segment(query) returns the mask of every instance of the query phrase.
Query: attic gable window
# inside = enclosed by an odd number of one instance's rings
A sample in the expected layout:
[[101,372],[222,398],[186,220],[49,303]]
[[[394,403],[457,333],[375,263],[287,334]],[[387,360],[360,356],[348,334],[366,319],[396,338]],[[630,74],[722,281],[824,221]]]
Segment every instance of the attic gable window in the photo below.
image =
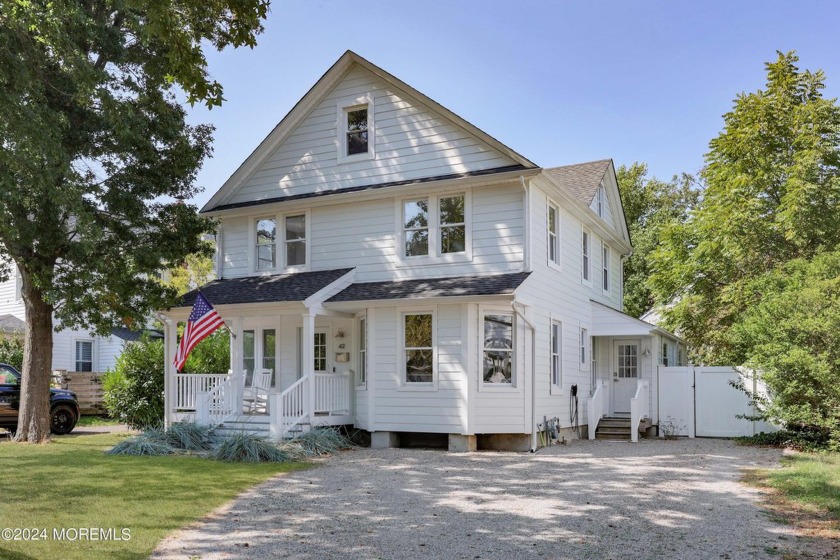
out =
[[597,192],[597,215],[600,217],[604,217],[604,213],[606,204],[605,199],[605,191],[603,187],[600,187]]
[[375,158],[375,153],[374,99],[372,94],[367,94],[356,97],[352,97],[339,100],[337,104],[336,124],[337,132],[336,144],[338,149],[337,156],[339,163],[347,163],[361,161]]
[[368,111],[367,106],[346,111],[346,155],[349,156],[368,152]]

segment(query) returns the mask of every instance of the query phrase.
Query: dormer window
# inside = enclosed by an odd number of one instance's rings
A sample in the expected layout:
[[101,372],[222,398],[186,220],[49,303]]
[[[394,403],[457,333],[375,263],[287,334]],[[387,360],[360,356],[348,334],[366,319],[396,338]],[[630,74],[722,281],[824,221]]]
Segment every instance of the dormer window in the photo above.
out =
[[336,142],[338,149],[337,157],[339,163],[353,162],[375,158],[375,150],[374,99],[372,94],[366,94],[361,96],[342,99],[338,101],[336,118],[337,132]]
[[602,186],[597,192],[597,215],[600,217],[604,217],[604,212],[606,203],[605,202],[605,191]]
[[366,106],[347,110],[346,117],[346,155],[349,156],[368,152],[368,108]]

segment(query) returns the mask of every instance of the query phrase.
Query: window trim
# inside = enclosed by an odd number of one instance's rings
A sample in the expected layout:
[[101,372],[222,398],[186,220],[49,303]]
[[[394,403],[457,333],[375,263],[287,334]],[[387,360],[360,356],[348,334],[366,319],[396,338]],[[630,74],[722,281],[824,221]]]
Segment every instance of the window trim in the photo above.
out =
[[580,371],[589,371],[591,356],[591,338],[589,335],[589,328],[580,325],[579,332],[579,348],[578,357],[580,364]]
[[[358,375],[356,376],[355,385],[356,390],[362,391],[367,390],[367,385],[369,369],[368,354],[369,348],[367,312],[359,313],[355,318],[355,324],[357,333],[356,348],[356,362]],[[364,341],[364,347],[361,345]]]
[[[88,338],[78,338],[74,340],[74,349],[75,353],[74,358],[74,371],[81,372],[95,372],[94,365],[96,363],[95,346],[95,340]],[[90,344],[90,370],[82,370],[78,369],[78,364],[85,361],[79,359],[79,344]]]
[[[563,321],[559,319],[552,317],[549,323],[549,373],[550,395],[563,395],[564,372],[563,361]],[[555,354],[555,326],[558,328],[557,349],[557,353]],[[558,359],[558,371],[556,377],[554,372],[555,356],[556,355]],[[560,382],[555,384],[555,377]]]
[[[337,159],[339,164],[371,160],[376,159],[375,149],[376,141],[375,110],[374,97],[372,93],[367,93],[357,96],[344,98],[337,101],[336,108],[336,139]],[[367,108],[368,151],[363,153],[347,155],[347,116],[350,112],[362,108]]]
[[583,283],[591,286],[592,280],[592,253],[591,249],[592,243],[592,232],[585,228],[581,228],[581,260],[582,274],[581,278]]
[[[423,307],[421,308],[397,308],[396,313],[398,324],[398,353],[397,358],[398,362],[399,382],[397,386],[397,391],[437,391],[439,378],[438,363],[437,318],[437,307]],[[432,319],[432,382],[408,382],[405,360],[405,317],[409,315],[431,315]]]
[[[512,392],[521,393],[523,385],[519,378],[519,354],[518,347],[520,322],[517,318],[517,314],[510,309],[496,305],[480,305],[478,310],[476,327],[477,331],[477,383],[479,392],[503,392],[507,394]],[[491,383],[483,382],[484,344],[484,319],[485,315],[508,315],[512,317],[512,339],[511,362],[511,384]]]
[[610,246],[606,242],[602,242],[602,290],[604,294],[610,294],[612,289],[611,267],[612,253]]
[[[265,275],[289,272],[304,272],[310,270],[311,256],[311,241],[312,237],[311,222],[311,210],[307,209],[271,214],[264,214],[250,219],[248,265],[250,273],[254,275]],[[305,263],[301,265],[287,265],[286,250],[287,243],[286,234],[286,218],[304,215],[305,225],[305,236],[303,240],[305,244]],[[276,224],[275,249],[275,266],[271,268],[257,269],[257,236],[256,231],[257,223],[264,219],[274,219]]]
[[[423,267],[435,264],[459,263],[472,262],[473,258],[472,209],[472,198],[470,188],[436,193],[431,193],[420,191],[406,196],[395,198],[395,252],[398,268]],[[440,240],[441,235],[440,212],[440,200],[456,196],[464,196],[464,204],[465,251],[456,253],[441,253]],[[428,227],[429,251],[428,255],[406,256],[405,251],[406,230],[404,216],[404,205],[408,202],[416,201],[428,198],[429,214]]]
[[[552,201],[550,198],[547,198],[546,221],[546,257],[548,266],[558,271],[562,271],[561,234],[561,217],[560,206]],[[556,231],[552,233],[550,229],[550,221],[549,216],[552,209],[555,213],[555,225]],[[552,236],[554,236],[553,243],[556,260],[551,260]]]

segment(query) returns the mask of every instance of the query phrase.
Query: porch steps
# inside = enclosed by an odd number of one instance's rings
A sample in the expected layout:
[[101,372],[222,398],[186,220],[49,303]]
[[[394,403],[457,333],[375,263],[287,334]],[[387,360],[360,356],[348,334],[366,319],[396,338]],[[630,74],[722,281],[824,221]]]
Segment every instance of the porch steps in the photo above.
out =
[[631,441],[630,417],[604,417],[598,423],[595,435],[596,440],[627,441]]
[[[215,429],[215,433],[222,436],[240,433],[246,433],[263,437],[270,438],[270,418],[266,415],[243,415],[225,421],[222,425]],[[287,432],[286,439],[291,439],[303,432],[308,430],[309,424],[305,423],[297,426]]]

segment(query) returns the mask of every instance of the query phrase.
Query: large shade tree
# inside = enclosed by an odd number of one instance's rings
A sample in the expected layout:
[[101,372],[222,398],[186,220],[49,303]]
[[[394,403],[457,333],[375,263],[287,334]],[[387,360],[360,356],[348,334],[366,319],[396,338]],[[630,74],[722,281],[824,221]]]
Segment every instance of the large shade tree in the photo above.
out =
[[190,206],[177,201],[195,195],[194,179],[198,168],[211,149],[211,127],[188,125],[178,96],[213,107],[223,102],[221,85],[209,76],[202,47],[253,46],[268,10],[268,0],[49,0],[3,0],[0,9],[0,278],[19,270],[27,323],[17,441],[39,442],[49,439],[48,396],[53,327],[79,327],[106,334],[114,325],[141,326],[150,310],[170,304],[175,291],[154,279],[163,264],[181,262],[187,254],[203,251],[199,236],[213,227]]

